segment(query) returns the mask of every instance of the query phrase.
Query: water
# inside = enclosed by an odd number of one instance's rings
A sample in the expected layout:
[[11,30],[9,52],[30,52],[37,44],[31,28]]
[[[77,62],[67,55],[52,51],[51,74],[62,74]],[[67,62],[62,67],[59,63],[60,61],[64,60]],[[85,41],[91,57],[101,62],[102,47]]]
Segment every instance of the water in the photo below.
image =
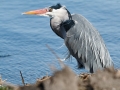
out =
[[[23,74],[26,83],[34,83],[37,78],[48,74],[49,76],[52,72],[50,68],[50,65],[54,65],[56,68],[60,68],[60,66],[54,55],[50,52],[46,46],[47,43],[51,48],[53,48],[58,55],[62,58],[64,58],[64,54],[65,54],[67,50],[65,46],[61,47],[64,43],[63,40],[53,33],[49,25],[49,18],[34,16],[21,15],[21,13],[27,11],[42,8],[49,6],[50,6],[59,2],[64,5],[66,5],[67,9],[72,13],[77,13],[81,14],[87,18],[98,30],[103,38],[108,49],[114,62],[116,68],[120,68],[119,63],[120,65],[120,59],[119,61],[120,55],[120,29],[119,31],[120,25],[119,26],[120,20],[120,1],[118,0],[111,1],[109,0],[103,1],[105,0],[91,0],[93,1],[87,0],[69,0],[59,1],[53,0],[51,1],[47,0],[41,1],[43,0],[35,0],[37,1],[30,0],[26,0],[22,1],[18,0],[13,0],[9,1],[1,0],[0,7],[0,74],[2,75],[3,79],[7,79],[7,81],[17,84],[21,84],[21,80],[19,72],[21,70]],[[71,67],[74,71],[76,73],[85,72],[85,70],[78,70],[76,66],[77,66],[76,60],[72,59],[71,61],[65,61],[64,63]]]

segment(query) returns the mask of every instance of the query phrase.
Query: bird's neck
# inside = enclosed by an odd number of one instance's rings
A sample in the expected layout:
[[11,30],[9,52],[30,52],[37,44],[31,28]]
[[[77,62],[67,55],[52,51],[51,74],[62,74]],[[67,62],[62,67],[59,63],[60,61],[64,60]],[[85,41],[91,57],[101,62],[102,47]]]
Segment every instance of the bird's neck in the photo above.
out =
[[71,22],[72,18],[71,19],[71,15],[68,15],[71,13],[65,13],[67,14],[63,16],[63,15],[53,17],[52,19],[51,17],[50,24],[50,25],[53,31],[59,36],[64,39],[66,36],[66,32],[69,31],[67,30],[71,28],[71,24],[73,24],[73,22]]
[[62,27],[64,28],[66,32],[73,26],[75,25],[75,23],[73,19],[72,21],[72,17],[69,11],[66,9],[67,11],[67,15],[63,16],[64,17],[61,23],[60,22],[60,26],[64,26]]
[[64,27],[66,32],[72,27],[76,24],[75,23],[74,20],[66,20],[65,22],[61,23],[61,27],[62,25]]
[[68,13],[67,15],[62,16],[64,15],[56,16],[50,19],[51,28],[54,29],[60,30],[58,29],[60,29],[60,25],[65,22],[69,20],[70,20]]
[[61,23],[62,23],[67,20],[63,19],[59,18],[61,17],[53,17],[55,18],[51,18],[50,23],[50,25],[53,31],[59,36],[64,39],[66,35],[66,32],[64,28],[62,26],[61,28]]

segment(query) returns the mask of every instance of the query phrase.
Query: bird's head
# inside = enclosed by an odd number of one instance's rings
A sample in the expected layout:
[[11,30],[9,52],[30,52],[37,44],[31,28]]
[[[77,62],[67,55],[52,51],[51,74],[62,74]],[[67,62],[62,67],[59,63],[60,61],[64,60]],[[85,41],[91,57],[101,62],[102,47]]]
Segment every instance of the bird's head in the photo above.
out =
[[60,17],[65,16],[66,16],[66,13],[68,17],[69,11],[64,7],[66,6],[62,6],[62,5],[58,3],[58,4],[52,6],[42,9],[34,10],[22,13],[24,14],[33,15],[46,16],[50,16],[48,17],[52,18],[56,16]]
[[67,21],[72,19],[72,17],[70,13],[66,8],[67,7],[63,6],[62,5],[58,3],[58,4],[52,6],[42,9],[34,10],[22,13],[25,14],[32,15],[47,16],[51,18],[50,23],[50,25],[52,29],[56,34],[62,38],[66,37],[65,36],[66,32],[65,30],[67,30],[62,28],[64,27],[61,27],[61,23],[62,24]]

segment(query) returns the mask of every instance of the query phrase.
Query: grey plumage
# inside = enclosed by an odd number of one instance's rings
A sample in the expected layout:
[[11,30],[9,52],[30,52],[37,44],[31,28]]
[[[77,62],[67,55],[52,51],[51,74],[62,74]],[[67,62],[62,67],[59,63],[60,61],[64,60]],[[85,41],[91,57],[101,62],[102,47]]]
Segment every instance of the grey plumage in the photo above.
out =
[[69,50],[71,55],[77,59],[79,67],[84,67],[91,72],[95,72],[96,70],[108,67],[113,66],[113,64],[111,58],[107,49],[105,45],[103,40],[98,32],[88,20],[82,16],[77,14],[73,14],[75,15],[72,15],[72,19],[75,21],[75,25],[71,28],[70,29],[66,34],[65,43]]

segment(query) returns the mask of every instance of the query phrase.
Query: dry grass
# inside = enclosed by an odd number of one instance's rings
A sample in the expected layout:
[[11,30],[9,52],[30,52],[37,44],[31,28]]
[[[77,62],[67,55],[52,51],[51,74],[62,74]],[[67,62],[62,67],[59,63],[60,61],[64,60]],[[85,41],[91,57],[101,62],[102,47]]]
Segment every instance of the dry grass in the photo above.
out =
[[101,71],[97,71],[96,73],[92,74],[85,73],[83,74],[78,75],[74,74],[72,70],[66,66],[61,70],[59,71],[55,71],[53,75],[51,76],[46,76],[40,79],[37,79],[36,83],[34,84],[25,85],[21,86],[17,86],[10,84],[6,83],[2,78],[0,79],[2,83],[1,82],[0,90],[57,90],[55,89],[60,90],[120,90],[120,70],[116,70],[113,68],[111,68],[105,69]]

